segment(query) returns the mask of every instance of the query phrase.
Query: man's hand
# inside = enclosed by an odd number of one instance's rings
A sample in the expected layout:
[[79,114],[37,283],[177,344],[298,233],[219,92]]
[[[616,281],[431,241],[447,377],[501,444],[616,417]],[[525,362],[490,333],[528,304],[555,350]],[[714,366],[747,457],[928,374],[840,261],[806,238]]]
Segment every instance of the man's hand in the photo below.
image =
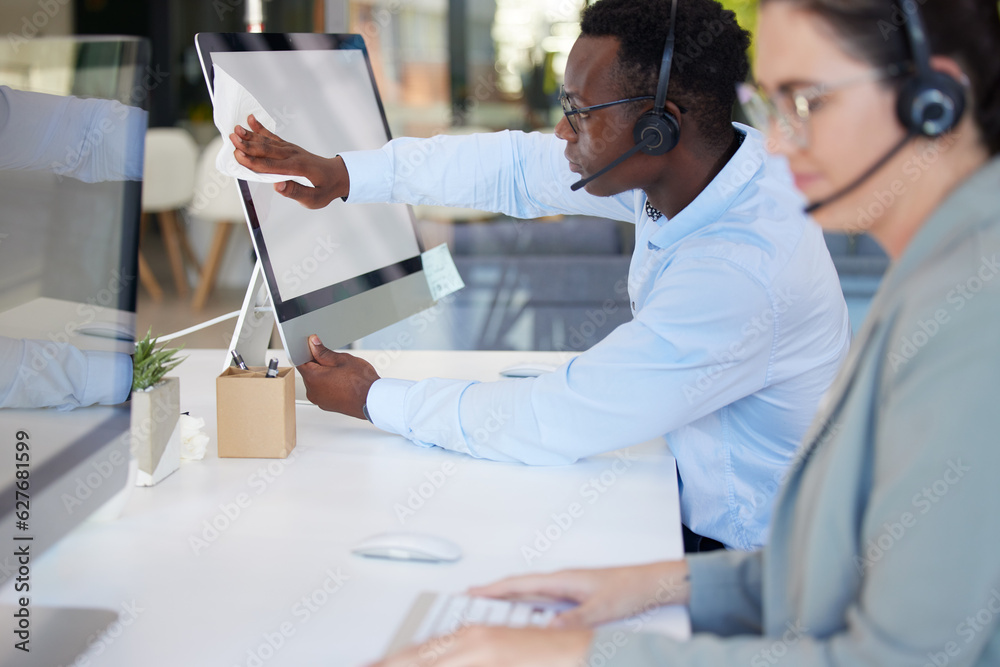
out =
[[315,334],[309,337],[309,347],[314,360],[296,367],[303,378],[307,391],[307,399],[324,410],[337,412],[361,419],[365,419],[363,410],[370,387],[380,377],[368,362],[348,354],[335,352],[326,348]]
[[329,159],[318,156],[282,139],[265,128],[251,114],[248,118],[249,130],[237,125],[230,137],[236,149],[234,153],[237,162],[254,172],[307,177],[316,187],[310,188],[293,181],[277,182],[274,187],[277,192],[298,202],[307,208],[318,209],[326,206],[337,197],[346,197],[349,193],[349,178],[346,166],[340,156]]
[[588,630],[559,630],[472,626],[461,629],[455,634],[432,639],[421,645],[409,648],[369,667],[578,667],[587,656],[593,633]]
[[550,574],[528,575],[508,578],[487,586],[469,589],[469,595],[514,600],[539,597],[576,602],[577,606],[556,616],[549,627],[574,628],[592,626],[636,615],[653,607],[672,604],[686,604],[691,596],[687,561],[665,561],[646,565],[584,570],[567,570]]

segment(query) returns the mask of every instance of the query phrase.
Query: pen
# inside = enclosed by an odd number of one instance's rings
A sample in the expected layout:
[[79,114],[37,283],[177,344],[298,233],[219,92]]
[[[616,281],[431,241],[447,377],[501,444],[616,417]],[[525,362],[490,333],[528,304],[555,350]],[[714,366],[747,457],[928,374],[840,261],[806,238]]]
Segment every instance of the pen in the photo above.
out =
[[243,359],[236,349],[232,349],[231,352],[234,361],[240,369],[245,370],[249,370]]
[[278,358],[272,358],[269,363],[268,370],[266,374],[266,378],[272,378],[277,376],[278,370]]

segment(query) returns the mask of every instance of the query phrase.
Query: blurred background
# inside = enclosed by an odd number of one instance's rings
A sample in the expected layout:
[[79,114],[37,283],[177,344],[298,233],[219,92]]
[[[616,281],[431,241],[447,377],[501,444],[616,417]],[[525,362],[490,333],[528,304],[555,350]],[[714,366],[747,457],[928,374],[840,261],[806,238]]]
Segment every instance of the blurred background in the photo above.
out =
[[[254,261],[248,230],[232,200],[218,206],[230,185],[198,164],[218,135],[193,40],[197,32],[351,32],[364,36],[393,136],[418,136],[509,129],[551,132],[561,113],[557,97],[568,52],[579,33],[578,17],[587,0],[4,0],[0,5],[0,33],[13,46],[43,36],[134,35],[150,40],[153,64],[146,78],[150,119],[147,156],[159,146],[182,147],[173,172],[155,176],[147,170],[144,186],[140,265],[149,264],[138,294],[137,331],[165,334],[240,307]],[[635,234],[633,225],[576,216],[522,222],[477,211],[418,206],[415,211],[425,248],[448,242],[467,287],[433,310],[434,326],[419,329],[402,323],[357,342],[362,348],[396,345],[402,329],[413,349],[505,349],[582,351],[631,317],[625,296],[614,289],[626,277]],[[888,261],[870,238],[828,235],[855,326],[859,325]],[[234,326],[230,320],[185,339],[188,348],[227,346]],[[755,0],[723,0],[747,29],[754,30]]]

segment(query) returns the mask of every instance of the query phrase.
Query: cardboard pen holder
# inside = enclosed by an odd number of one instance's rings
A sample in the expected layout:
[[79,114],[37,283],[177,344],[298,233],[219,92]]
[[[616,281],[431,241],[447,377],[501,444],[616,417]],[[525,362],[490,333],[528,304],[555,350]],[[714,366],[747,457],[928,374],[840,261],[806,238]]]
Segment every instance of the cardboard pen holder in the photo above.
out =
[[267,378],[265,367],[251,367],[246,371],[232,365],[217,377],[218,457],[223,458],[286,458],[296,444],[295,409],[295,376],[293,367],[279,368],[277,377]]

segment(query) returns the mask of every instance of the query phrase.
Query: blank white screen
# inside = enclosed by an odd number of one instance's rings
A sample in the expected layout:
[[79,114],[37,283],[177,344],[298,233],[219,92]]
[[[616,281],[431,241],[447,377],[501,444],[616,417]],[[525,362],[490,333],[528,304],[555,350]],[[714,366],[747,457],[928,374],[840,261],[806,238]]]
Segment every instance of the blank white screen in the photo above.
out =
[[[250,92],[275,119],[279,136],[316,154],[329,158],[343,151],[377,149],[388,140],[363,54],[357,50],[315,50],[311,51],[213,52],[212,59]],[[281,300],[285,301],[419,255],[419,248],[407,207],[400,204],[347,204],[338,199],[322,210],[310,210],[274,192],[272,184],[250,183],[250,189]]]

